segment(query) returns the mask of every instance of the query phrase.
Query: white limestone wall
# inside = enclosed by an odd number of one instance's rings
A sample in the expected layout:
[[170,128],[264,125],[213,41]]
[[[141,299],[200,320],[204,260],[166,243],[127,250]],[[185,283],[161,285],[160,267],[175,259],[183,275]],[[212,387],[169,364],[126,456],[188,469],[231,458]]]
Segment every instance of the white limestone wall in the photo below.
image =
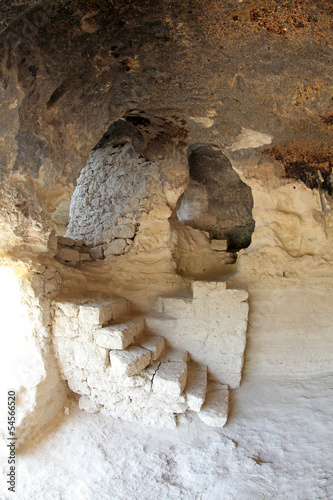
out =
[[51,340],[51,325],[50,306],[51,300],[59,291],[61,283],[60,273],[56,269],[40,266],[35,269],[22,262],[11,262],[5,267],[0,267],[0,280],[3,284],[3,288],[0,294],[0,308],[3,334],[0,339],[0,364],[3,375],[0,384],[0,390],[2,401],[0,408],[1,415],[0,438],[6,439],[8,435],[6,424],[7,418],[4,403],[7,399],[7,390],[14,390],[16,394],[16,426],[17,448],[28,442],[50,422],[58,411],[62,409],[67,398],[68,390],[60,377],[54,356]]
[[208,364],[211,377],[229,386],[233,389],[239,387],[242,373],[244,351],[246,343],[246,336],[248,312],[248,294],[245,290],[227,289],[225,282],[203,282],[195,281],[193,285],[193,298],[160,298],[157,307],[159,313],[155,315],[147,315],[146,320],[147,326],[155,333],[164,336],[172,346],[178,349],[190,350],[192,358],[196,361]]
[[269,377],[277,377],[301,379],[324,376],[333,372],[333,313],[332,309],[333,299],[333,288],[310,284],[306,286],[294,285],[285,286],[281,282],[279,287],[252,287],[249,292],[250,311],[249,316],[248,334],[244,368],[244,376],[259,377],[265,379]]

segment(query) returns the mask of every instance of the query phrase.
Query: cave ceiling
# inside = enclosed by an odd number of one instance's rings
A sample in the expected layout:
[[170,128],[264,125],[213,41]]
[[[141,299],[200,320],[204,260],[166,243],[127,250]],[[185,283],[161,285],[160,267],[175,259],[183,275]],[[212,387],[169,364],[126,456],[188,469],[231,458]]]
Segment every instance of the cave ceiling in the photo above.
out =
[[[91,150],[113,123],[120,119],[127,120],[140,138],[138,149],[153,159],[170,156],[174,150],[184,150],[194,144],[215,144],[222,149],[231,147],[244,130],[256,131],[271,138],[260,152],[285,166],[285,175],[301,179],[311,187],[316,187],[315,179],[319,179],[325,189],[332,195],[333,51],[333,6],[331,0],[212,0],[136,1],[90,0],[12,1],[2,1],[0,12],[2,130],[6,130],[1,156],[1,180],[10,178],[13,173],[31,178],[45,192],[57,183],[73,185]],[[5,140],[11,130],[15,146]]]

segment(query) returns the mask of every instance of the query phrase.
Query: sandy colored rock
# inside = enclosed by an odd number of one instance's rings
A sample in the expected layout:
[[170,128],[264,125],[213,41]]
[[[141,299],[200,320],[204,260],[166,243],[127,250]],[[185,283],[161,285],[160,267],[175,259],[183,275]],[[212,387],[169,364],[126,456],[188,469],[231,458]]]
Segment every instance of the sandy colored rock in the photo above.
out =
[[99,245],[90,249],[90,256],[92,260],[103,259],[104,255],[103,250],[103,245]]
[[194,411],[199,412],[205,400],[206,395],[207,383],[207,366],[195,363],[188,364],[188,369],[187,380],[185,390],[186,400],[188,404],[189,409]]
[[64,315],[68,317],[77,318],[77,317],[79,313],[79,309],[80,305],[73,302],[64,302],[66,301],[61,302],[57,301],[55,304],[55,307],[61,310]]
[[77,339],[73,339],[57,337],[53,341],[58,358],[61,364],[74,364],[76,367],[91,371],[103,372],[108,365],[109,365],[108,350],[89,342],[82,342]]
[[80,253],[79,258],[80,261],[90,261],[91,259],[91,257],[89,253]]
[[216,427],[221,428],[226,424],[228,416],[228,411],[229,391],[228,386],[217,383],[210,383],[207,389],[207,392],[205,402],[198,414],[199,418],[207,425],[211,427]]
[[153,382],[153,391],[173,396],[179,396],[183,391],[185,387],[187,376],[187,363],[180,361],[171,361],[169,362],[161,362],[160,366],[156,372]]
[[120,255],[124,252],[127,245],[126,240],[124,239],[116,239],[110,243],[104,251],[104,255],[106,258],[111,256],[114,255]]
[[67,317],[63,315],[56,315],[53,323],[52,332],[55,337],[63,337],[74,338],[78,336],[78,322],[77,318],[71,317]]
[[112,300],[112,320],[114,321],[118,321],[125,317],[129,312],[129,303],[126,299],[122,298],[116,298]]
[[162,354],[161,357],[161,361],[166,362],[173,361],[178,362],[182,362],[186,363],[189,359],[189,353],[186,351],[180,350],[173,348],[168,347]]
[[76,243],[72,238],[61,236],[59,236],[58,239],[58,244],[62,246],[66,246],[71,247],[75,245]]
[[96,330],[94,334],[94,338],[97,345],[110,349],[124,349],[128,347],[133,341],[135,337],[141,333],[144,327],[144,318],[139,318],[134,320],[126,322]]
[[68,248],[60,248],[57,253],[56,257],[64,261],[69,261],[77,263],[80,259],[80,255],[78,251]]
[[108,302],[93,303],[91,304],[85,304],[80,306],[79,315],[79,320],[82,326],[92,325],[99,325],[101,326],[112,320],[113,303],[112,300]]
[[117,238],[129,239],[134,237],[135,233],[135,226],[133,225],[126,225],[122,224],[124,225],[119,225],[114,227],[112,230],[112,234]]
[[145,349],[135,346],[131,346],[124,350],[114,350],[110,351],[109,355],[111,364],[111,369],[114,375],[129,376],[134,375],[138,373],[148,366],[151,360],[151,352]]
[[165,341],[163,337],[157,336],[146,336],[138,340],[138,344],[139,346],[148,350],[151,351],[152,355],[152,361],[156,361],[158,359],[165,348]]

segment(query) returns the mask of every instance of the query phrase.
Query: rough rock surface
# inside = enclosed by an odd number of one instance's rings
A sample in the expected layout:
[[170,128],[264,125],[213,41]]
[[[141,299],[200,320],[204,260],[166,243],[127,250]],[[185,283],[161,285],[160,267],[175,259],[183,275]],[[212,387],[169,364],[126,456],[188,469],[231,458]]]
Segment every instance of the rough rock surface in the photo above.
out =
[[95,149],[91,154],[86,166],[81,172],[72,198],[70,212],[70,220],[67,230],[67,235],[75,239],[83,238],[86,244],[100,245],[106,243],[105,255],[112,254],[118,255],[123,253],[127,245],[126,239],[135,237],[136,225],[139,221],[143,212],[148,213],[155,204],[163,203],[165,197],[161,189],[160,168],[158,164],[146,160],[135,152],[132,145],[129,143],[123,147],[119,146],[115,148],[111,146]]
[[[18,385],[22,414],[21,438],[31,436],[54,415],[63,403],[66,392],[55,367],[50,340],[50,302],[59,292],[70,296],[79,291],[82,296],[121,294],[149,310],[156,295],[188,292],[194,268],[198,267],[203,280],[207,270],[216,277],[224,273],[220,252],[213,251],[205,234],[171,227],[169,218],[174,216],[189,180],[188,154],[193,146],[210,145],[220,149],[252,193],[255,228],[250,246],[240,252],[236,265],[227,271],[236,287],[248,289],[252,308],[249,325],[249,365],[257,368],[261,377],[268,372],[292,375],[325,374],[332,369],[330,328],[333,311],[326,305],[331,294],[333,250],[332,177],[332,1],[253,0],[148,2],[69,1],[4,0],[1,5],[0,118],[0,263],[13,269],[20,290],[17,295],[25,305],[32,324],[27,330],[8,324],[19,345],[25,346],[25,332],[29,341],[29,359],[6,347],[7,336],[3,335],[2,357],[14,356],[9,366],[23,366],[24,382]],[[101,260],[101,246],[94,262],[80,260],[74,267],[54,259],[56,249],[53,220],[63,235],[66,213],[79,175],[95,145],[106,146],[108,133],[112,139],[112,149],[131,142],[136,153],[158,166],[163,199],[148,214],[143,211],[134,244],[129,242],[122,226],[134,224],[118,220],[124,254]],[[7,300],[3,300],[1,314],[8,318]],[[79,342],[85,342],[89,334],[82,329]],[[318,488],[312,497],[323,497]],[[283,300],[274,301],[282,290]],[[17,314],[10,315],[16,326]]]
[[190,182],[181,200],[180,206],[177,212],[178,217],[184,224],[209,232],[212,237],[220,239],[227,239],[230,249],[239,249],[249,246],[255,223],[252,217],[253,200],[250,187],[245,184],[233,168],[230,161],[217,147],[205,146],[199,146],[190,149],[189,160],[189,168]]
[[[178,350],[176,341],[171,343],[176,347],[165,349],[166,343],[164,337],[156,336],[151,328],[148,335],[143,317],[124,319],[128,313],[128,303],[125,299],[117,298],[107,302],[97,301],[55,301],[53,308],[53,342],[62,379],[67,380],[70,389],[83,397],[80,406],[90,412],[101,411],[117,418],[161,427],[165,426],[175,428],[179,416],[187,417],[187,410],[202,411],[202,419],[212,426],[221,427],[225,424],[228,412],[228,398],[224,398],[227,387],[219,382],[210,382],[210,391],[223,389],[223,408],[219,408],[222,394],[206,397],[207,381],[208,377],[207,366],[192,359],[187,351]],[[205,354],[213,363],[213,375],[222,375],[221,381],[236,385],[240,375],[230,363],[227,355],[220,350],[223,341],[238,343],[240,331],[231,337],[226,328],[220,328],[219,339],[214,331],[214,324],[207,321],[204,329],[198,322],[197,336],[202,339],[206,337]],[[207,309],[206,296],[214,295],[215,299],[208,309],[209,314],[214,307],[216,322],[223,321],[224,316],[233,317],[240,314],[239,302],[243,297],[238,297],[238,301],[226,301],[225,287],[215,283],[194,282],[193,290],[192,310],[182,311],[187,319],[193,314],[193,307]],[[168,299],[167,303],[162,303],[166,317],[170,316],[168,308],[179,299]],[[175,323],[180,342],[184,343],[184,334],[181,329],[183,325]],[[242,365],[243,351],[236,347],[239,351],[238,355],[234,353],[233,366],[239,360]],[[115,323],[114,317],[121,304],[126,306]],[[218,372],[215,361],[226,367]],[[225,307],[221,310],[216,306],[222,299]],[[241,311],[246,322],[247,308]],[[206,341],[212,330],[213,341]],[[194,341],[194,349],[199,350]],[[189,335],[186,339],[191,343]]]
[[147,324],[154,332],[163,336],[177,349],[189,349],[194,360],[209,365],[209,370],[212,376],[233,388],[239,387],[243,364],[243,360],[246,338],[248,311],[248,294],[243,290],[226,289],[226,282],[193,282],[193,298],[170,297],[160,298],[157,304],[157,314],[147,314],[145,318]]

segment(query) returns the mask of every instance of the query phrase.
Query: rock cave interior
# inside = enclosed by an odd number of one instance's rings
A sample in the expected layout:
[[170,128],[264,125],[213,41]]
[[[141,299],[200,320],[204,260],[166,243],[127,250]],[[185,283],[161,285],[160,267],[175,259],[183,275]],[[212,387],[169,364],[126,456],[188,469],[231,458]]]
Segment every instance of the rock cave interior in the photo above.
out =
[[[331,0],[118,0],[5,0],[0,7],[0,182],[1,376],[1,451],[4,461],[1,498],[12,498],[5,478],[8,471],[8,391],[15,392],[15,429],[17,458],[17,498],[24,499],[255,499],[332,499],[332,432],[330,396],[333,364],[333,175],[332,134],[333,112],[333,8]],[[56,442],[82,450],[75,458],[56,447]],[[87,473],[93,460],[99,482]],[[123,449],[127,463],[114,463]],[[64,468],[55,474],[64,453]]]

